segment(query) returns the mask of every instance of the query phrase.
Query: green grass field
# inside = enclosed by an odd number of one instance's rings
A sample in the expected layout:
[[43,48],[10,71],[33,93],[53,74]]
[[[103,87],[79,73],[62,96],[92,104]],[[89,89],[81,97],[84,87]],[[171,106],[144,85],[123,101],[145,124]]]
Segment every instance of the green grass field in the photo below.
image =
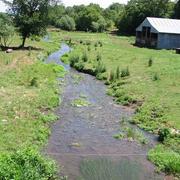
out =
[[[86,52],[88,57],[88,62],[85,63],[85,68],[93,68],[92,64],[93,64],[99,53],[102,56],[101,60],[106,67],[108,72],[107,75],[112,69],[114,72],[119,65],[120,70],[128,67],[130,72],[130,76],[124,80],[126,81],[122,88],[124,89],[125,93],[132,97],[138,101],[143,102],[142,111],[149,111],[153,108],[162,109],[163,113],[163,121],[165,126],[167,125],[179,129],[180,127],[180,109],[179,111],[180,103],[180,56],[174,53],[176,51],[164,50],[158,50],[136,47],[132,45],[135,41],[134,37],[113,36],[108,34],[78,33],[76,32],[72,33],[65,32],[61,32],[59,35],[65,39],[71,38],[77,45],[74,48],[74,53],[78,54],[82,57],[83,52]],[[104,45],[101,47],[96,47],[95,43],[100,40]],[[91,44],[87,46],[77,43],[81,41],[90,43]],[[153,62],[151,67],[148,67],[148,62],[151,57]],[[158,80],[154,80],[154,76],[158,76]]]
[[[60,48],[60,42],[55,33],[51,35],[51,42],[46,42],[42,40],[38,41],[39,42],[28,40],[25,46],[33,46],[32,50],[16,50],[9,54],[8,54],[0,50],[0,179],[22,179],[26,180],[33,179],[56,179],[56,173],[57,171],[55,162],[41,155],[40,150],[47,141],[50,133],[50,123],[58,119],[52,110],[59,105],[60,89],[56,77],[64,75],[64,68],[53,64],[45,64],[43,61],[50,53],[55,51]],[[13,46],[17,47],[20,43],[20,37],[16,36],[13,41]]]

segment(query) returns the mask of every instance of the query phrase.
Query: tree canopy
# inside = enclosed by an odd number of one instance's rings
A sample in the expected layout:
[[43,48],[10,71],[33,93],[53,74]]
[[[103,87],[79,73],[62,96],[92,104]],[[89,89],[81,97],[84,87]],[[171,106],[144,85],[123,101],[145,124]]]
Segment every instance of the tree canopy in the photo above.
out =
[[180,19],[180,0],[178,0],[175,6],[174,15],[175,18]]
[[22,44],[21,46],[24,47],[25,42],[26,38],[30,37],[31,35],[35,35],[39,36],[45,34],[47,25],[48,25],[48,18],[47,20],[48,12],[48,7],[50,3],[50,0],[13,0],[13,1],[10,5],[10,12],[13,17],[14,17],[14,22],[23,39]]
[[135,30],[138,25],[147,17],[170,17],[171,15],[172,9],[170,9],[174,7],[170,6],[170,0],[150,0],[152,1],[146,0],[130,0],[127,5],[126,4],[125,10],[119,22],[118,27],[119,31],[122,33],[128,34],[132,34],[135,33]]
[[9,46],[12,40],[12,36],[13,37],[15,32],[11,18],[6,14],[2,13],[0,13],[0,28],[1,26],[0,31],[0,45],[1,47],[5,47]]

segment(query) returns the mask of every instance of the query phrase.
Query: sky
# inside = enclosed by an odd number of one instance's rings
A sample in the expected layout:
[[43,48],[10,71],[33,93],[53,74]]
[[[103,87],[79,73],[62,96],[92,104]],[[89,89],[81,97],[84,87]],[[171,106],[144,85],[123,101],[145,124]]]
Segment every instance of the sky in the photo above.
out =
[[[122,3],[127,3],[127,0],[62,0],[62,3],[66,6],[70,6],[83,4],[87,5],[91,3],[95,3],[100,5],[101,7],[105,8],[109,6],[111,4],[115,2]],[[0,1],[0,12],[5,12],[5,11],[7,7],[3,4],[1,0]]]

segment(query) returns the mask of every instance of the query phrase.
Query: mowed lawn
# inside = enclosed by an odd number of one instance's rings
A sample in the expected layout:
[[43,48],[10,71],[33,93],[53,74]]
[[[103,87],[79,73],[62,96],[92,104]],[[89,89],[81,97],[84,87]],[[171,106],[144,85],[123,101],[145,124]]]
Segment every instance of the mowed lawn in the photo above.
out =
[[[118,66],[122,69],[128,67],[130,71],[130,77],[126,79],[128,83],[124,84],[124,89],[128,95],[129,95],[140,101],[143,101],[143,106],[147,107],[152,105],[156,106],[157,105],[162,107],[164,111],[164,115],[163,116],[164,120],[168,122],[167,124],[177,129],[180,129],[180,55],[178,55],[172,50],[157,50],[145,48],[140,48],[133,45],[135,41],[135,37],[115,36],[108,34],[96,34],[92,33],[72,32],[68,32],[60,31],[59,36],[63,39],[71,39],[76,42],[85,41],[92,41],[90,46],[91,50],[87,51],[87,46],[81,45],[78,42],[76,47],[74,48],[82,54],[85,50],[87,52],[88,58],[90,61],[96,58],[97,54],[100,54],[102,57],[102,61],[106,66],[108,72],[115,70]],[[104,45],[101,47],[95,47],[94,45],[97,41],[101,41]],[[148,62],[151,57],[153,59],[153,63],[151,67],[148,67]],[[158,80],[155,81],[153,80],[154,76],[158,76]]]

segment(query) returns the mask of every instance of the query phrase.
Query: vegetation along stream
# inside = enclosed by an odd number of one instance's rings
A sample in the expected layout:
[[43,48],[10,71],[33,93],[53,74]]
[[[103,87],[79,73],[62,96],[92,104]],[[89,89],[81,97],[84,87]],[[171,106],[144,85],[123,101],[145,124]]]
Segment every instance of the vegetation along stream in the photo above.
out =
[[[137,131],[134,126],[129,126],[126,120],[132,116],[134,112],[132,109],[115,104],[110,96],[106,95],[106,86],[101,82],[97,80],[92,76],[78,72],[61,62],[60,57],[71,50],[67,45],[62,45],[60,50],[50,55],[47,61],[49,63],[56,63],[64,66],[68,73],[64,79],[59,79],[60,83],[64,85],[61,105],[57,108],[56,112],[59,118],[57,122],[52,125],[52,134],[49,140],[48,146],[46,148],[46,152],[49,156],[54,158],[63,168],[62,171],[64,175],[67,175],[69,180],[137,180],[160,179],[164,179],[164,175],[155,173],[155,168],[147,159],[147,151],[156,143],[154,139],[144,133]],[[136,139],[137,132],[138,134]]]

